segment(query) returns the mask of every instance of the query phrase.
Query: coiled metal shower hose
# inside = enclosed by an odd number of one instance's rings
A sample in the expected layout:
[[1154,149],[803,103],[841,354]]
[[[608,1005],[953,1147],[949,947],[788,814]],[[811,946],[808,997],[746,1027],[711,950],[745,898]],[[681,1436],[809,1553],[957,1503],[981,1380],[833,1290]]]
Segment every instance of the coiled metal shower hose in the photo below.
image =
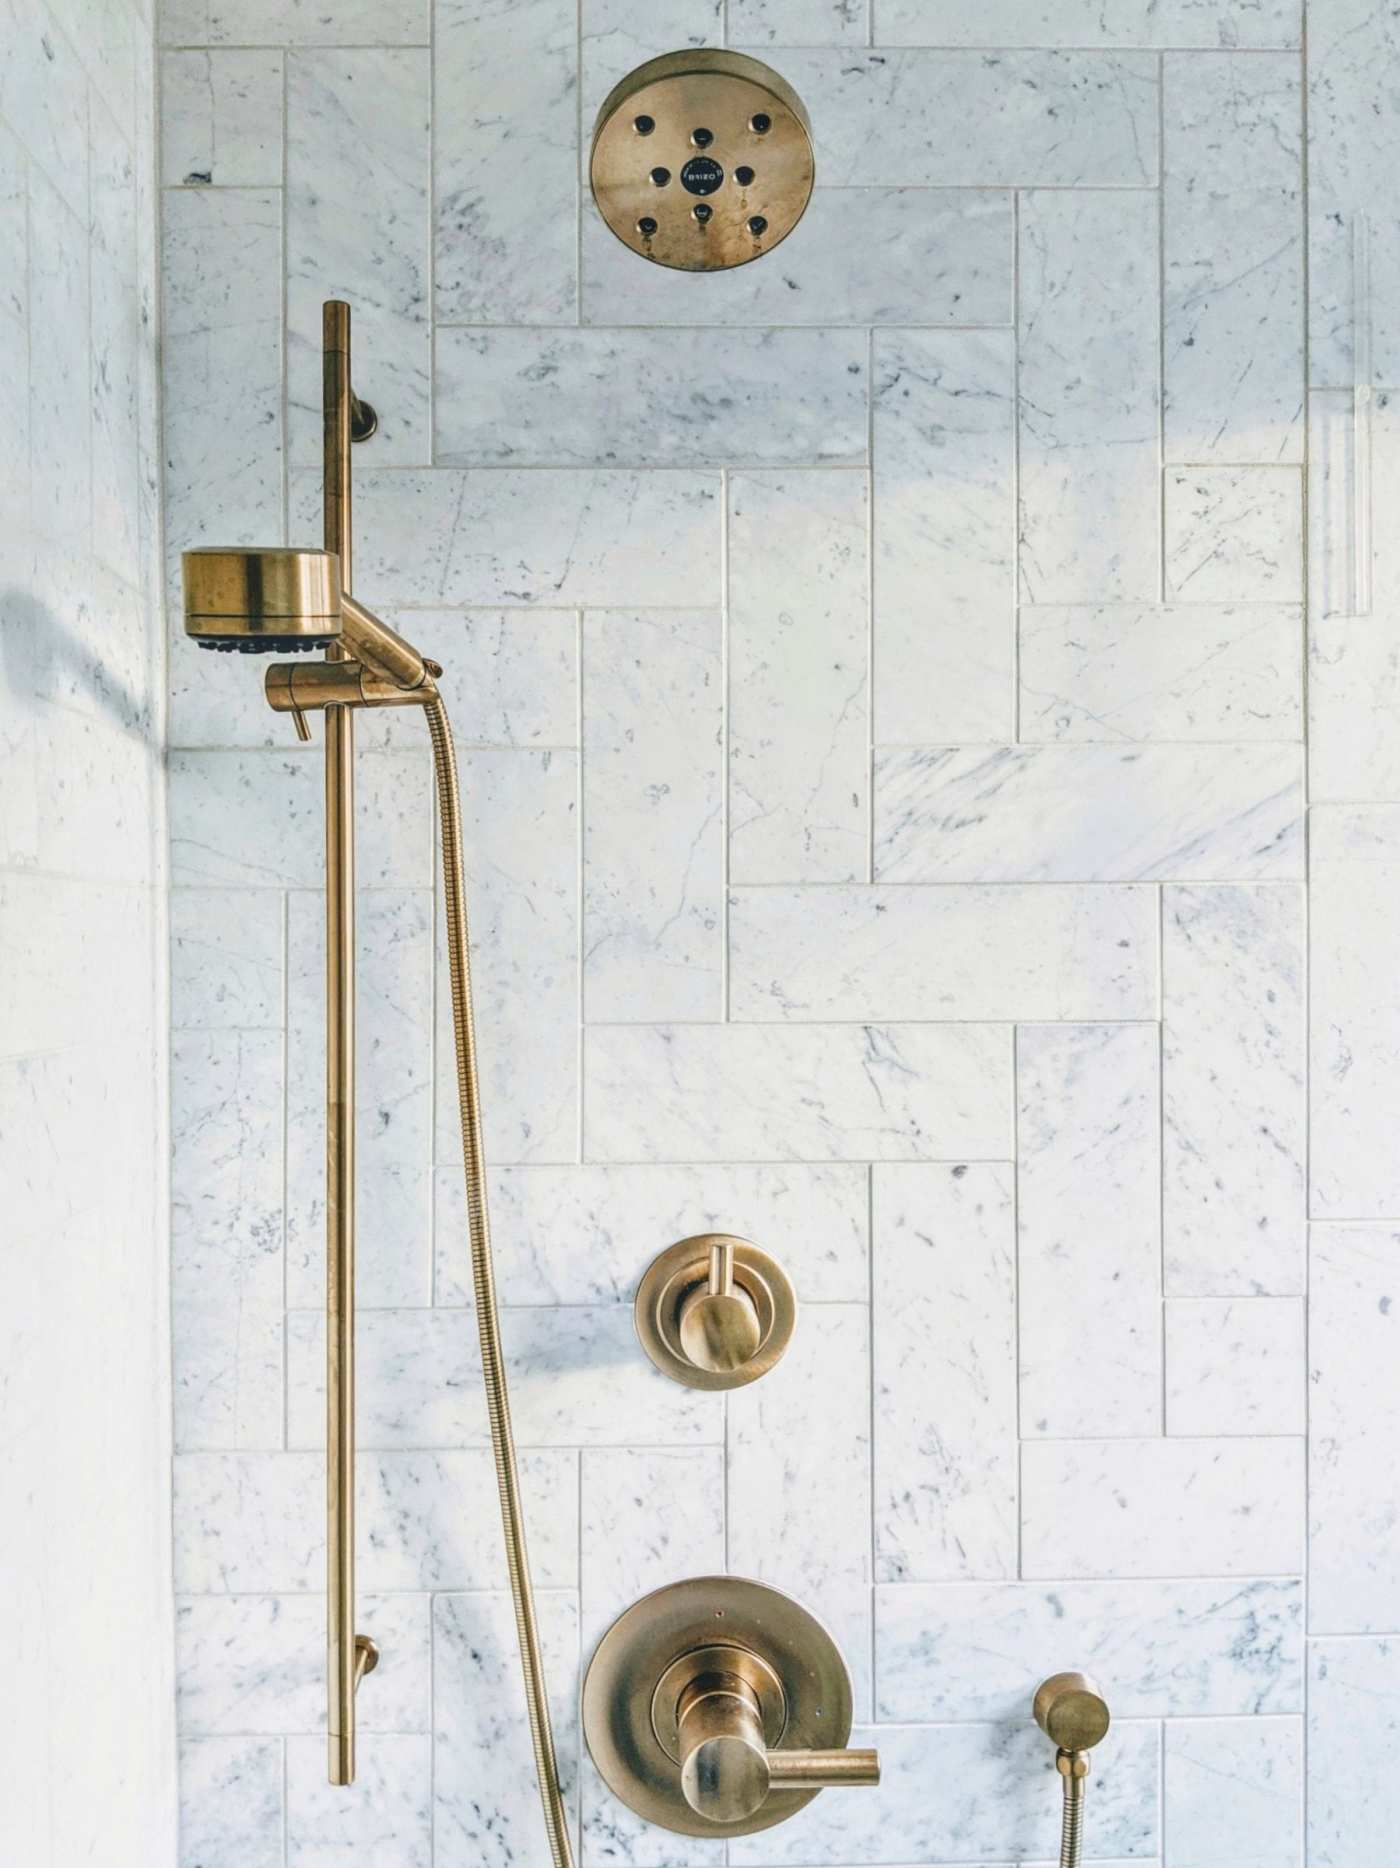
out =
[[538,1784],[554,1868],[572,1868],[572,1854],[558,1772],[530,1574],[497,1305],[489,1225],[471,981],[458,776],[450,724],[441,696],[433,695],[424,709],[432,742],[441,831],[449,965],[473,1286],[483,1371],[506,1552]]
[[1087,1760],[1082,1752],[1060,1750],[1057,1757],[1057,1766],[1063,1778],[1062,1826],[1059,1868],[1080,1868],[1081,1858],[1085,1790],[1087,1773]]

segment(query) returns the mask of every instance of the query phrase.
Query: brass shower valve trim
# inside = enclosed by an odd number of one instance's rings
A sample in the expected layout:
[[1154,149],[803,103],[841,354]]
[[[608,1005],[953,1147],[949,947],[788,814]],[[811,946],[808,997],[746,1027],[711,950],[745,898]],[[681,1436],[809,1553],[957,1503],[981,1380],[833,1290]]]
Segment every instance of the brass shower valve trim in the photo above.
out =
[[751,1242],[730,1234],[706,1233],[681,1240],[658,1255],[646,1271],[637,1290],[634,1315],[639,1340],[653,1364],[677,1381],[690,1387],[717,1391],[745,1385],[761,1377],[781,1358],[790,1341],[796,1318],[796,1299],[790,1280],[775,1259]]
[[843,1660],[826,1630],[800,1604],[778,1591],[747,1579],[719,1576],[690,1579],[663,1587],[626,1609],[601,1640],[587,1669],[583,1692],[583,1729],[593,1760],[613,1794],[642,1817],[676,1833],[716,1837],[752,1834],[785,1820],[823,1788],[873,1787],[880,1781],[879,1756],[871,1749],[846,1747],[851,1725],[850,1681]]

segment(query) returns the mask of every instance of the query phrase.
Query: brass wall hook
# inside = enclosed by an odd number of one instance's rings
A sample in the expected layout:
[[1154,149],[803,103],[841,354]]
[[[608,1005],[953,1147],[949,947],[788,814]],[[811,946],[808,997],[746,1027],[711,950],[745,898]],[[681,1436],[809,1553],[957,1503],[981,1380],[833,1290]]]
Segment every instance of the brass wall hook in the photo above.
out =
[[796,1319],[796,1298],[790,1281],[778,1262],[751,1242],[733,1235],[712,1232],[683,1239],[657,1256],[645,1273],[637,1290],[634,1315],[639,1340],[655,1365],[683,1385],[708,1390],[729,1389],[752,1382],[768,1371],[786,1351]]

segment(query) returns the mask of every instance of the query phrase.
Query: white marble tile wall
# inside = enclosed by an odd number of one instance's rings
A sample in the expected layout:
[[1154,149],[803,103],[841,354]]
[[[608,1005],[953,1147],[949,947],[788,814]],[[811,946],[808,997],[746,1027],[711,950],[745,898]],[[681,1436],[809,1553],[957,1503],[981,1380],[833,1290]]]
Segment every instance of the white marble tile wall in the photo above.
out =
[[0,9],[0,1294],[0,1590],[12,1636],[0,1729],[9,1782],[0,1806],[0,1861],[44,1868],[106,1860],[175,1868],[177,1852],[173,1594],[170,1555],[170,1376],[164,771],[165,663],[161,602],[155,31],[147,0],[14,0]]
[[[1366,1],[1250,0],[344,0],[165,0],[162,60],[169,543],[319,537],[314,371],[318,300],[355,303],[359,385],[381,409],[382,433],[357,456],[357,584],[441,661],[461,744],[499,1275],[565,1780],[583,1868],[1041,1868],[1054,1853],[1058,1785],[1027,1700],[1053,1667],[1097,1670],[1119,1717],[1092,1779],[1088,1853],[1106,1868],[1389,1868],[1400,1663],[1392,1267],[1400,1266],[1400,992],[1400,653],[1396,653],[1400,234],[1386,180],[1400,136],[1394,14]],[[494,1525],[475,1343],[424,744],[411,715],[366,721],[362,734],[362,1567],[386,1666],[365,1686],[362,1784],[341,1798],[319,1783],[318,751],[295,746],[235,658],[196,658],[176,639],[171,656],[178,1583],[181,1592],[182,1868],[521,1864],[541,1851]],[[609,1796],[579,1748],[579,1670],[614,1614],[661,1581],[728,1567],[788,1586],[837,1630],[886,1782],[731,1847],[649,1831]],[[647,268],[610,236],[587,197],[586,146],[598,100],[635,62],[678,45],[724,42],[770,58],[812,110],[819,180],[807,218],[771,259],[708,277]],[[671,1388],[638,1357],[628,1306],[653,1252],[708,1226],[752,1234],[790,1266],[803,1308],[793,1352],[760,1386],[724,1400]],[[38,387],[59,422],[81,414],[47,364]],[[33,803],[12,787],[0,823],[32,840]],[[55,307],[80,287],[54,256],[41,288]],[[60,158],[48,178],[65,213],[83,180]]]

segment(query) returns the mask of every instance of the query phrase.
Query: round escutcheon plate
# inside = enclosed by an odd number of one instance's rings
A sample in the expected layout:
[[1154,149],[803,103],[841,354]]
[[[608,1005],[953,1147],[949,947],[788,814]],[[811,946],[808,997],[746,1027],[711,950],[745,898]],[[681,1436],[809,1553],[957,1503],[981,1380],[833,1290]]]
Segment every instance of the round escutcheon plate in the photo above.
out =
[[[620,1616],[599,1642],[585,1675],[582,1702],[584,1732],[590,1755],[609,1789],[642,1818],[677,1833],[715,1838],[758,1832],[786,1819],[818,1793],[814,1790],[772,1792],[755,1815],[735,1823],[712,1823],[697,1815],[685,1800],[675,1756],[674,1704],[688,1678],[715,1666],[716,1650],[730,1650],[735,1656],[732,1670],[753,1678],[763,1707],[766,1741],[787,1751],[844,1747],[851,1729],[850,1679],[839,1651],[824,1627],[798,1602],[771,1587],[743,1578],[712,1576],[672,1583],[637,1601]],[[679,1663],[693,1655],[693,1670]]]

